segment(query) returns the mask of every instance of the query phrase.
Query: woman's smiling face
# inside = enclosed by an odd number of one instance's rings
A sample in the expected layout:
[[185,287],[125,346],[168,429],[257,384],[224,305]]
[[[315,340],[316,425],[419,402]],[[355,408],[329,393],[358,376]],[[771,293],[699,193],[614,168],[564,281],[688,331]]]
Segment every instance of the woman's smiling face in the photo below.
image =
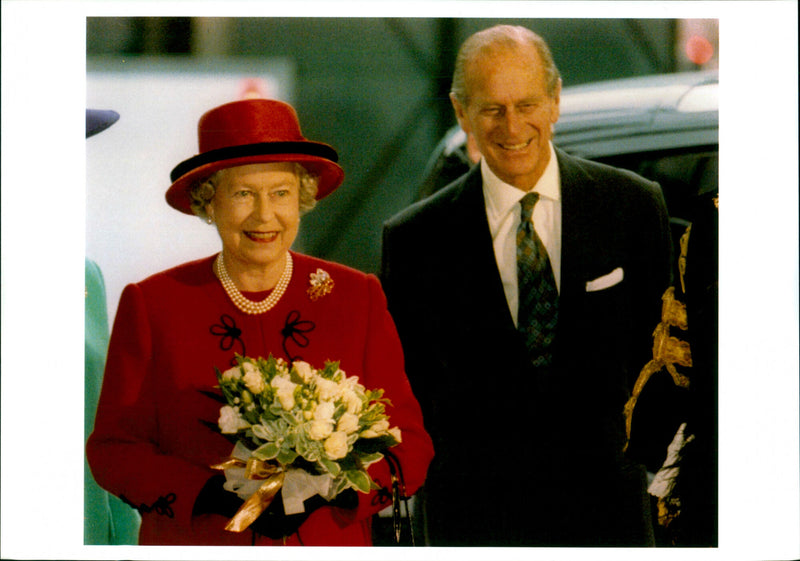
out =
[[233,269],[254,271],[260,269],[265,273],[274,266],[283,268],[284,256],[290,248],[298,233],[300,217],[299,206],[299,179],[293,162],[251,164],[229,168],[222,172],[213,198],[207,207],[207,213],[215,222],[222,241],[226,264]]

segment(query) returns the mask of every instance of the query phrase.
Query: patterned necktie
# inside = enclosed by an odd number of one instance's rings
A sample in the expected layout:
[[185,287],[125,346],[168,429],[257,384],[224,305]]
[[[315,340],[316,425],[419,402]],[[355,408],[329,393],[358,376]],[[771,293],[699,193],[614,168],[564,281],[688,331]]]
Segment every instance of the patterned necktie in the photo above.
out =
[[552,361],[552,351],[558,314],[558,292],[548,254],[531,221],[533,209],[539,197],[538,193],[530,192],[521,199],[521,222],[517,232],[517,264],[519,295],[518,320],[518,330],[523,334],[534,366],[548,366]]

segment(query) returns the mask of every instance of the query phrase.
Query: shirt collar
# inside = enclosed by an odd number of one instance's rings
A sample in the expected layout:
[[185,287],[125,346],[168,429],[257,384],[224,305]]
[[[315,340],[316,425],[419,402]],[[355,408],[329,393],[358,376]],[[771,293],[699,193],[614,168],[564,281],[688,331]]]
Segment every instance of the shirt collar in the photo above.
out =
[[[484,194],[490,227],[494,236],[496,229],[505,217],[522,198],[527,193],[503,181],[495,175],[483,158],[481,164],[481,170]],[[541,198],[556,201],[560,200],[560,177],[558,168],[557,159],[553,145],[549,142],[550,159],[542,175],[532,191],[539,192]]]

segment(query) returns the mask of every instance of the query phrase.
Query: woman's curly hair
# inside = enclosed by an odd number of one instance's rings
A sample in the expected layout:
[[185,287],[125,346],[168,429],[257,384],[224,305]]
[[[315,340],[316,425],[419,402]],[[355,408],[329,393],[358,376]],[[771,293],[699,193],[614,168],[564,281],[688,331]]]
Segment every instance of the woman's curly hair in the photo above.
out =
[[[194,214],[204,220],[208,218],[206,207],[214,197],[217,187],[223,179],[224,174],[229,167],[217,171],[206,180],[196,184],[190,189],[191,207]],[[319,177],[299,163],[294,162],[295,171],[299,179],[299,208],[301,216],[315,207],[319,181]]]

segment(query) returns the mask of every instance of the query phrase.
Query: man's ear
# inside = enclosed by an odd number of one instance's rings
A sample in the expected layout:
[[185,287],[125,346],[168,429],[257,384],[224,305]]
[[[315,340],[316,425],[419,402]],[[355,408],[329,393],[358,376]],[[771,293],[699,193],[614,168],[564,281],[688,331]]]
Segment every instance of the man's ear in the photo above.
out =
[[452,92],[449,97],[450,97],[451,103],[454,109],[457,120],[460,126],[465,132],[469,133],[468,125],[468,121],[466,117],[466,109],[456,97]]
[[560,116],[560,96],[562,84],[560,77],[556,86],[554,94],[551,98],[552,100],[551,109],[550,120],[553,125],[557,122]]

